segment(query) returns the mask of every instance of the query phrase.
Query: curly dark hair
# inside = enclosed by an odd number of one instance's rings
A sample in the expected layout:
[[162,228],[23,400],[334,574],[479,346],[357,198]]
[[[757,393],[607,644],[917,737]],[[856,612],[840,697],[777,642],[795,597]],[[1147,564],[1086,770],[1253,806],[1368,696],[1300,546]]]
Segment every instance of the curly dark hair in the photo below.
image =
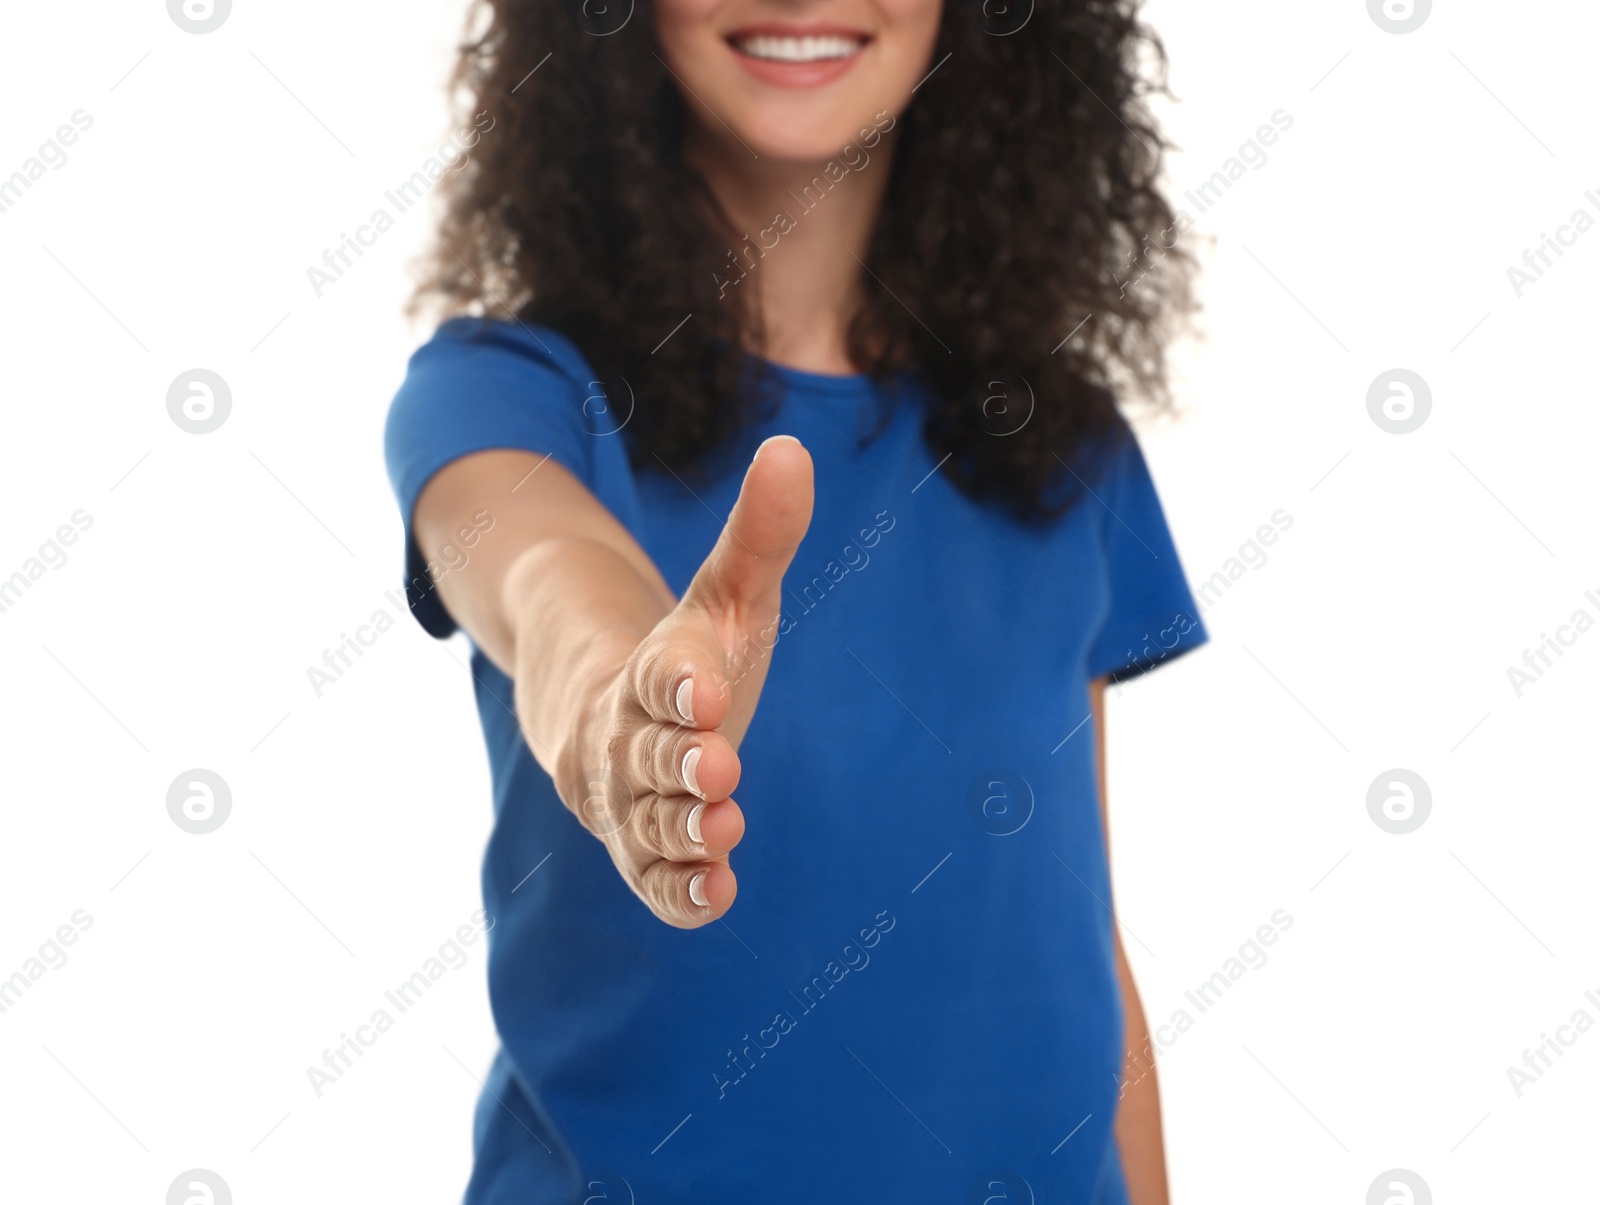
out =
[[[885,202],[865,259],[864,300],[849,325],[849,355],[858,369],[885,384],[909,367],[925,387],[925,439],[969,496],[1004,500],[1022,517],[1047,518],[1067,510],[1106,446],[1126,434],[1117,396],[1168,406],[1164,345],[1192,311],[1193,258],[1176,245],[1179,221],[1157,184],[1165,143],[1144,101],[1165,88],[1165,49],[1138,18],[1138,0],[946,0],[930,75],[901,117]],[[542,323],[570,338],[605,382],[626,379],[637,401],[628,436],[635,464],[656,458],[680,473],[693,471],[759,408],[765,374],[760,370],[761,322],[740,289],[728,291],[729,249],[740,241],[681,147],[687,113],[658,49],[649,0],[616,30],[620,1],[476,0],[452,79],[453,96],[493,129],[444,181],[442,229],[411,308]],[[693,319],[656,350],[688,313]]]

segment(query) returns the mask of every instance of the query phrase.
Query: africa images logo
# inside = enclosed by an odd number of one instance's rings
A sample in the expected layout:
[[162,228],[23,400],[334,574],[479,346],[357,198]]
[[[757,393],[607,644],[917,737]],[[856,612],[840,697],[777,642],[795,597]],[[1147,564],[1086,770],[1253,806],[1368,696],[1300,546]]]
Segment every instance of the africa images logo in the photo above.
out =
[[231,0],[167,0],[167,10],[174,24],[187,33],[200,35],[213,32],[226,21],[231,11]]
[[1408,34],[1420,28],[1430,15],[1432,0],[1368,0],[1367,6],[1370,18],[1381,30],[1393,34]]

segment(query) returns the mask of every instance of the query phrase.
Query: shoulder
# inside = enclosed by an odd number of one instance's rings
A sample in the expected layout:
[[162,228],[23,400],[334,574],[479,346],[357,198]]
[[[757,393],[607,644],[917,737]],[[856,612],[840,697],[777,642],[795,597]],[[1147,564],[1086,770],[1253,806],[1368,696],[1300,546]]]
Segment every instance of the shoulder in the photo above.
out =
[[477,451],[504,447],[551,455],[582,480],[588,480],[596,452],[597,422],[607,421],[605,398],[585,359],[572,342],[548,327],[467,316],[446,321],[411,356],[402,382],[389,407],[384,432],[385,454],[391,477],[404,505],[409,505],[429,478],[449,461]]
[[410,356],[403,380],[391,403],[386,421],[386,441],[392,448],[412,442],[430,442],[453,432],[510,433],[533,424],[539,429],[583,430],[589,390],[594,376],[580,351],[567,339],[549,327],[495,319],[463,317],[447,320]]
[[407,383],[420,371],[424,373],[440,365],[452,368],[497,368],[508,371],[524,370],[534,375],[553,372],[576,383],[585,383],[593,375],[585,359],[572,342],[550,327],[511,320],[464,316],[448,319],[413,353],[408,364]]
[[1154,492],[1154,479],[1141,441],[1132,424],[1119,413],[1118,422],[1104,438],[1103,445],[1098,451],[1101,486],[1097,487],[1124,499],[1131,495],[1142,495]]
[[1086,454],[1084,468],[1080,470],[1086,503],[1096,512],[1105,541],[1113,543],[1122,538],[1130,538],[1143,549],[1167,541],[1167,521],[1161,497],[1141,440],[1130,421],[1120,416],[1117,424],[1095,442]]
[[1105,518],[1108,508],[1115,509],[1115,499],[1148,479],[1149,472],[1135,430],[1119,409],[1104,429],[1083,435],[1067,455],[1054,454],[1056,471],[1047,489],[1045,500],[1057,518],[1079,511],[1097,515],[1096,523]]

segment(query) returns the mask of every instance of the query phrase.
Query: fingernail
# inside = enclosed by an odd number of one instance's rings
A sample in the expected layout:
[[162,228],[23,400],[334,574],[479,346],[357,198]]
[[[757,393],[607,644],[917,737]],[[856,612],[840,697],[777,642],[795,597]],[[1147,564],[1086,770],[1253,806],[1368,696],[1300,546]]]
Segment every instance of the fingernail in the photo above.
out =
[[691,725],[695,723],[693,707],[694,680],[692,676],[683,681],[677,689],[675,697],[675,707],[685,723]]
[[704,844],[701,823],[703,813],[707,805],[704,801],[693,806],[687,818],[687,829],[690,840],[697,844]]
[[700,871],[691,879],[689,887],[689,894],[692,901],[697,905],[703,907],[708,906],[708,900],[704,892],[704,881],[707,875],[707,871]]
[[699,746],[694,746],[685,753],[681,765],[681,777],[684,783],[691,793],[698,796],[702,795],[697,780],[697,768],[703,749]]
[[778,434],[770,437],[762,442],[756,450],[755,457],[759,457],[762,451],[770,444],[777,442],[788,442],[797,444],[800,442],[796,437],[786,434]]

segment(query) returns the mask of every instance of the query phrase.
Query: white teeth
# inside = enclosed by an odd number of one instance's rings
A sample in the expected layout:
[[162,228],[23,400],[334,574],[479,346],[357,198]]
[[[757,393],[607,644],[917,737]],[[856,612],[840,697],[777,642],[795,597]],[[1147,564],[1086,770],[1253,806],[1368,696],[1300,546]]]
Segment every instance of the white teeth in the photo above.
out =
[[739,51],[752,57],[780,62],[801,63],[845,59],[858,52],[865,43],[862,39],[831,35],[810,37],[781,37],[758,35],[737,41],[736,46]]

